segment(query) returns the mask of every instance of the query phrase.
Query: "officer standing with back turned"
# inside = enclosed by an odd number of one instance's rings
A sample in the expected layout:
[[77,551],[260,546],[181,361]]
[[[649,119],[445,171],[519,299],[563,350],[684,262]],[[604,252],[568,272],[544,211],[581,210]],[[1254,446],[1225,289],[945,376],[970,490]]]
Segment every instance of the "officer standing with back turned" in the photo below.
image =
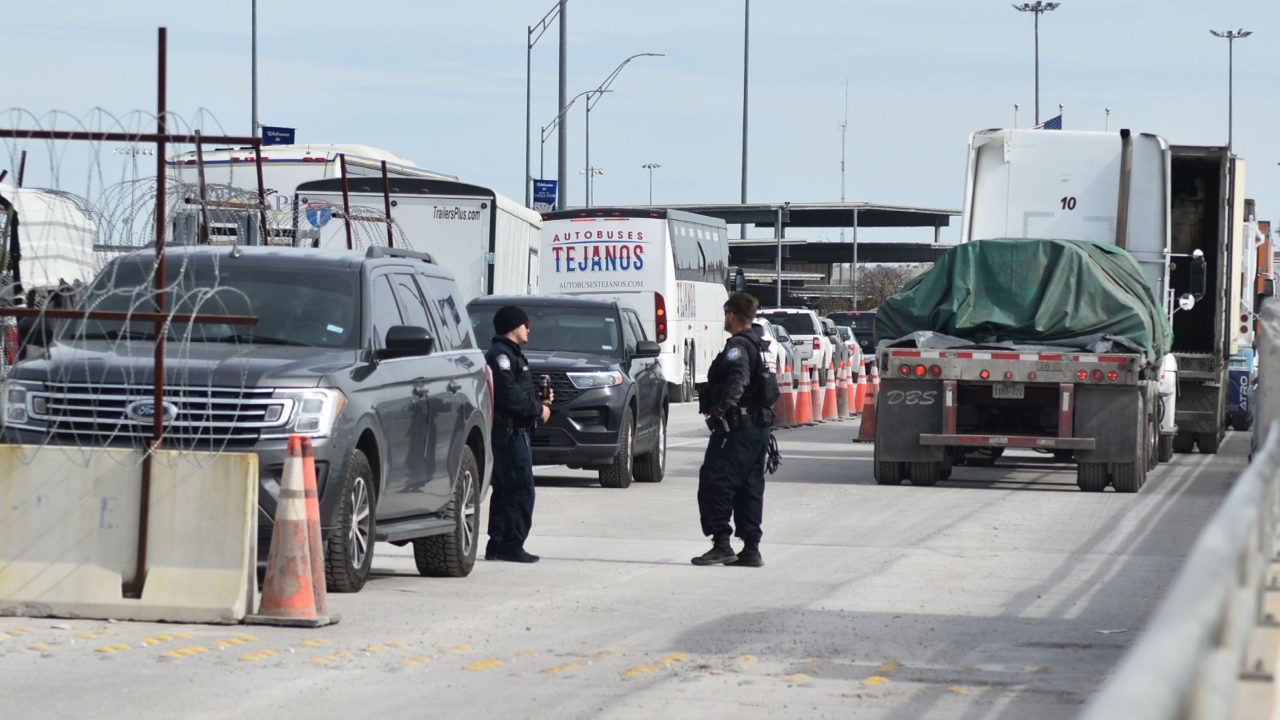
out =
[[[713,539],[713,546],[708,552],[691,560],[694,565],[726,564],[744,567],[759,567],[764,564],[759,550],[763,505],[765,459],[772,449],[770,428],[773,421],[773,399],[767,399],[761,369],[765,347],[752,326],[759,303],[746,293],[733,293],[726,303],[724,329],[732,335],[708,369],[708,382],[699,389],[699,411],[706,416],[712,434],[699,475],[698,500],[702,532]],[[745,546],[740,553],[735,553],[730,543],[731,517]]]
[[538,562],[539,557],[524,550],[531,526],[535,495],[530,438],[530,431],[538,420],[545,423],[550,417],[550,403],[554,401],[554,392],[545,400],[539,400],[521,345],[527,344],[530,331],[527,313],[515,306],[504,306],[495,313],[493,322],[496,335],[485,357],[494,380],[493,457],[492,491],[488,528],[489,539],[484,559],[526,563]]

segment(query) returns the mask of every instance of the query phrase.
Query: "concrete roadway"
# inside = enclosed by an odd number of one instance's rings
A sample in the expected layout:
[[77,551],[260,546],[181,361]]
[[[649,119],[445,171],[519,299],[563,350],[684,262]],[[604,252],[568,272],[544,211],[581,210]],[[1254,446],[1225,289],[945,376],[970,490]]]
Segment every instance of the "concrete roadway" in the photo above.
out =
[[1079,493],[1071,466],[1051,464],[1043,455],[1010,453],[996,469],[957,468],[951,480],[935,488],[878,487],[871,477],[870,446],[853,444],[856,422],[778,432],[786,461],[766,490],[764,569],[692,567],[687,560],[707,547],[698,530],[695,488],[706,432],[688,405],[673,411],[668,479],[662,484],[603,490],[585,473],[543,468],[530,550],[544,557],[532,566],[481,561],[467,580],[434,580],[417,577],[408,550],[379,545],[374,577],[361,594],[331,597],[342,623],[319,630],[164,625],[0,618],[0,689],[5,717],[310,717],[779,718],[1066,718],[1074,716],[1139,633],[1200,530],[1245,464],[1247,437],[1231,434],[1219,456],[1186,455],[1158,468],[1140,495]]

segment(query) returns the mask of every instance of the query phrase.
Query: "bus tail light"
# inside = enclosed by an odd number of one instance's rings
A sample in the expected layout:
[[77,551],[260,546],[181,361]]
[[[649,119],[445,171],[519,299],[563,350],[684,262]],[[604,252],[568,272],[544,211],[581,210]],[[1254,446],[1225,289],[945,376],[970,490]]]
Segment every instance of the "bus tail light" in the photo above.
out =
[[661,293],[655,293],[655,314],[656,342],[661,343],[665,342],[668,338],[668,320],[665,299]]

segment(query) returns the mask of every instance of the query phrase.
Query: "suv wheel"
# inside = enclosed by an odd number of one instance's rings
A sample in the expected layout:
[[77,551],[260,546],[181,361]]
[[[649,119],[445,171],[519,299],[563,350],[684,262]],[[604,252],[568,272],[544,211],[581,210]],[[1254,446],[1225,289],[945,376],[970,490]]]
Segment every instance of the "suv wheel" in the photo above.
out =
[[638,459],[635,469],[636,481],[658,483],[664,479],[667,444],[667,420],[664,413],[658,417],[658,435],[654,450]]
[[371,569],[376,525],[374,499],[371,489],[372,469],[364,453],[354,449],[342,477],[342,498],[340,506],[338,527],[329,534],[326,551],[326,585],[330,592],[359,592],[367,579]]
[[629,487],[633,479],[633,469],[634,459],[632,454],[634,442],[634,431],[635,423],[633,415],[628,411],[625,416],[619,435],[618,451],[612,464],[599,472],[599,480],[602,487],[623,489]]
[[448,534],[427,537],[414,540],[414,557],[420,575],[431,577],[466,577],[472,571],[476,559],[481,499],[480,494],[480,475],[477,462],[471,449],[464,446],[455,483],[453,498],[444,515],[454,522],[454,529]]

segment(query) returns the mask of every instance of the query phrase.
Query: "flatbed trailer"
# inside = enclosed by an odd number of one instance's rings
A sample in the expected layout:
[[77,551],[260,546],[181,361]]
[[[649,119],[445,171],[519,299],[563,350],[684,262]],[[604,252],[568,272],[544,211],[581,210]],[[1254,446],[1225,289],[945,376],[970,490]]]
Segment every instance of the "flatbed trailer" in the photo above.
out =
[[975,450],[984,449],[982,460],[993,462],[1005,448],[1026,448],[1050,452],[1060,461],[1076,459],[1078,487],[1083,491],[1100,492],[1110,484],[1119,492],[1137,492],[1166,449],[1160,441],[1160,371],[1141,354],[1113,353],[1098,354],[1066,350],[1013,351],[978,347],[940,350],[881,347],[878,352],[882,383],[876,399],[875,478],[880,485],[895,485],[909,479],[913,485],[932,486],[949,476],[952,464],[966,461]]

